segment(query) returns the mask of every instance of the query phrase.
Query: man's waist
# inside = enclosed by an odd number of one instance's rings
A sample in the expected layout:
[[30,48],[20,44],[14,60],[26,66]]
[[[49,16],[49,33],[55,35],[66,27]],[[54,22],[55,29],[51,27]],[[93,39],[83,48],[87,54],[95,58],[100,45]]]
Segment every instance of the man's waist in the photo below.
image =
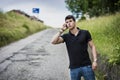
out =
[[84,63],[80,62],[82,63],[75,63],[77,64],[70,63],[69,68],[71,69],[75,68],[82,67],[86,66],[91,65],[91,61],[88,61]]

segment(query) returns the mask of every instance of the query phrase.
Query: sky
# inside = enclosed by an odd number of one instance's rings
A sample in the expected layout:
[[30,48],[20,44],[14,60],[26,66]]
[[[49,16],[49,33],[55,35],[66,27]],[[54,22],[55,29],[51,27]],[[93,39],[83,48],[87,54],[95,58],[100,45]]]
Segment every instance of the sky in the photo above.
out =
[[[44,24],[57,28],[59,28],[63,25],[65,16],[70,15],[68,14],[72,14],[66,7],[66,5],[64,1],[65,0],[0,0],[0,8],[5,12],[9,11],[13,9],[15,9],[23,11],[31,16],[35,16],[44,21]],[[40,10],[39,14],[35,13],[32,12],[33,7],[34,8],[39,8]]]

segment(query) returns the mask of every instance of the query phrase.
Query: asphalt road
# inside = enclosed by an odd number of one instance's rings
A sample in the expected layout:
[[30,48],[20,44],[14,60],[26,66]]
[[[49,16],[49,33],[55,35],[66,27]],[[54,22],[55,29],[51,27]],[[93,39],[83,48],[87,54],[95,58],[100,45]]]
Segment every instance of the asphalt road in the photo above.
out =
[[26,38],[11,44],[4,47],[0,48],[0,80],[70,80],[68,65],[69,63],[66,48],[64,44],[64,43],[57,45],[52,45],[50,42],[53,35],[57,33],[58,30],[56,29],[48,29],[30,36]]

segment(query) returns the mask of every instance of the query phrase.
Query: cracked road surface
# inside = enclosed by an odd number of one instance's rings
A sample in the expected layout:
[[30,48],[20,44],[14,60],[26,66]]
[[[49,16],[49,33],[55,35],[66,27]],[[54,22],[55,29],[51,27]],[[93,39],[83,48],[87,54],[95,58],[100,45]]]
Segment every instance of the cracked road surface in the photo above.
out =
[[50,42],[53,35],[57,33],[57,29],[48,29],[46,30],[45,30],[30,36],[26,38],[11,44],[4,47],[0,48],[0,80],[70,80],[68,65],[69,63],[66,48],[63,42],[63,44],[56,45],[52,45]]

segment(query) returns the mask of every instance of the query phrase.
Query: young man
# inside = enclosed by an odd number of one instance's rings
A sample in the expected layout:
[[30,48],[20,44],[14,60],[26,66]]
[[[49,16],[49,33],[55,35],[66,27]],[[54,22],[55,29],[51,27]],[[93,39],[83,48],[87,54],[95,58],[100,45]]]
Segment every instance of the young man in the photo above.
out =
[[[97,55],[95,47],[92,41],[91,35],[90,35],[89,31],[85,30],[82,30],[77,27],[76,26],[76,22],[74,16],[71,15],[67,15],[65,19],[65,24],[64,22],[63,26],[58,33],[54,36],[52,40],[52,44],[57,44],[65,42],[66,44],[67,49],[70,62],[69,69],[70,67],[71,80],[81,80],[81,76],[83,76],[85,80],[95,80],[94,70],[97,68]],[[92,52],[93,58],[93,62],[90,61],[89,55],[87,49],[89,44],[90,47]],[[65,30],[69,29],[69,32],[65,34],[62,35],[62,34]]]

